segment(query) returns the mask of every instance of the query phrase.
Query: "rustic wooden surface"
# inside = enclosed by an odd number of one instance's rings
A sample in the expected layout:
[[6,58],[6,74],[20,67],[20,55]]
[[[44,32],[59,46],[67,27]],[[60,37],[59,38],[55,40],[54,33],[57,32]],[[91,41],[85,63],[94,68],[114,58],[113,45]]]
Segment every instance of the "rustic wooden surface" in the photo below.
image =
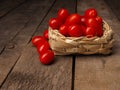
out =
[[10,12],[12,11],[27,1],[23,0],[1,0],[0,3],[0,18],[1,18],[5,16]]
[[92,7],[96,8],[99,13],[99,15],[103,17],[104,21],[105,19],[114,31],[115,32],[114,39],[115,37],[115,42],[113,50],[113,53],[110,55],[105,56],[101,55],[84,56],[80,56],[82,55],[76,57],[75,66],[75,90],[120,90],[120,56],[120,35],[119,37],[120,29],[120,23],[114,15],[110,9],[109,6],[107,6],[105,2],[101,0],[91,0],[89,3],[89,0],[81,0],[76,3],[78,4],[77,11],[79,13],[83,13],[83,11],[90,7]]
[[[0,5],[0,90],[120,90],[120,62],[119,58],[120,50],[119,52],[120,46],[120,22],[112,11],[110,7],[102,0],[69,0],[69,2],[66,0],[11,0],[1,0]],[[48,21],[51,17],[55,17],[58,9],[63,7],[67,9],[72,13],[76,12],[82,15],[85,10],[90,7],[96,8],[99,14],[103,19],[107,21],[110,26],[111,26],[115,33],[114,37],[115,39],[115,44],[113,50],[113,54],[105,56],[101,55],[92,55],[86,56],[82,55],[72,56],[55,56],[55,62],[48,66],[42,65],[39,61],[39,56],[35,48],[31,43],[31,38],[36,35],[42,35],[43,31],[48,28]]]
[[105,0],[106,2],[111,8],[118,18],[120,21],[120,0]]

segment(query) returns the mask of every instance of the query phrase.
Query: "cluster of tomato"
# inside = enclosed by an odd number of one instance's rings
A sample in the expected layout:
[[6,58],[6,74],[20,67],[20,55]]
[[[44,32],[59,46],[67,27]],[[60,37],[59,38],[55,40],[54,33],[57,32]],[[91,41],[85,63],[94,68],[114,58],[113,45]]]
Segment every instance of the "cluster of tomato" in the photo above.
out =
[[54,53],[50,48],[50,46],[48,42],[48,30],[45,30],[43,34],[43,36],[34,36],[32,39],[32,44],[36,47],[39,54],[39,58],[41,63],[47,65],[47,64],[51,64],[54,60]]
[[102,24],[103,22],[101,17],[99,16],[98,16],[97,12],[94,8],[90,8],[86,10],[84,15],[82,16],[79,14],[78,13],[70,14],[69,13],[67,9],[60,9],[57,14],[57,17],[55,18],[51,18],[49,21],[49,25],[53,30],[57,30],[55,29],[59,30],[59,32],[63,35],[67,37],[76,37],[85,36],[89,38],[92,37],[96,36],[101,37],[103,34]]
[[[72,14],[69,13],[68,10],[62,8],[58,11],[57,16],[56,18],[51,18],[49,21],[49,26],[54,30],[59,30],[59,32],[63,35],[67,37],[76,37],[85,36],[89,38],[96,36],[101,37],[103,35],[102,22],[103,22],[101,17],[99,15],[98,17],[97,11],[93,8],[88,9],[86,10],[84,15],[82,16],[76,13]],[[53,62],[54,60],[54,53],[50,48],[50,46],[48,42],[48,30],[46,30],[44,31],[42,36],[34,36],[32,39],[32,44],[36,47],[38,52],[40,56],[41,57],[39,57],[42,64],[49,64]]]

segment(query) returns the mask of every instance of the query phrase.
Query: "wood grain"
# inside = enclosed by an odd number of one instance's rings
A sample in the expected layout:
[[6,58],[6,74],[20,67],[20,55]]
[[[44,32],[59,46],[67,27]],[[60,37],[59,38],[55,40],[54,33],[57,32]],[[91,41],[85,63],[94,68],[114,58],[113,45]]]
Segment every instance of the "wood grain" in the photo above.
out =
[[86,9],[91,7],[96,8],[99,14],[102,18],[108,22],[108,23],[112,28],[115,33],[114,37],[116,42],[113,44],[115,44],[113,48],[113,53],[110,55],[105,55],[107,56],[101,55],[93,55],[83,56],[81,55],[76,57],[75,66],[75,83],[74,90],[120,90],[120,71],[120,59],[119,61],[120,55],[119,57],[120,51],[119,52],[120,47],[120,43],[119,45],[120,39],[120,34],[119,36],[120,30],[120,26],[119,28],[120,23],[116,17],[112,12],[111,10],[106,4],[103,0],[80,0],[80,1],[78,0],[78,5],[77,9],[78,13],[83,13]]
[[11,73],[8,77],[8,78],[2,87],[1,90],[7,90],[5,89],[12,90],[20,90],[18,89],[27,90],[25,89],[32,90],[62,90],[70,90],[71,86],[71,63],[72,65],[71,61],[71,57],[57,57],[55,58],[55,62],[51,65],[47,66],[43,65],[39,62],[39,55],[37,53],[35,48],[29,48],[32,46],[28,46],[24,51],[24,55],[22,55],[16,65]]
[[[32,12],[34,12],[38,7],[39,6],[35,6],[33,1],[31,2],[32,1],[28,2],[22,5],[18,8],[13,11],[6,16],[0,19],[0,44],[2,47],[0,47],[0,50],[3,50],[3,47],[5,47],[7,43],[9,43],[21,30],[22,29],[24,28],[29,21],[33,14]],[[32,3],[33,3],[33,5],[29,5]]]
[[[9,89],[10,90],[14,90],[18,89],[27,90],[27,89],[30,90],[70,90],[72,86],[71,84],[72,82],[72,56],[56,56],[55,58],[55,62],[52,64],[48,66],[42,65],[39,61],[39,55],[38,55],[36,50],[35,47],[33,47],[32,48],[31,43],[26,46],[25,45],[24,51],[23,51],[21,56],[10,74],[9,75],[5,82],[1,88],[3,90]],[[47,26],[48,21],[50,18],[55,16],[59,8],[64,7],[69,9],[71,13],[72,12],[75,12],[75,4],[73,4],[76,1],[70,0],[70,3],[67,2],[69,1],[57,0],[55,4],[51,6],[53,6],[50,10],[46,16],[43,21],[37,29],[35,33],[35,35],[41,35],[44,29],[45,29],[49,26]],[[23,35],[22,33],[18,35]],[[72,9],[71,6],[71,4],[72,5]]]
[[[14,11],[13,13],[6,17],[6,18],[2,18],[3,20],[1,20],[2,24],[3,24],[3,22],[6,22],[6,26],[3,25],[3,26],[0,27],[0,28],[2,28],[2,30],[4,30],[4,28],[10,27],[8,29],[5,30],[5,32],[0,31],[2,32],[2,36],[1,36],[3,38],[4,43],[7,43],[5,44],[5,48],[4,51],[2,51],[1,55],[0,55],[0,86],[2,86],[2,85],[6,79],[8,74],[8,76],[12,69],[12,70],[15,64],[15,65],[19,58],[20,58],[22,52],[22,49],[25,48],[25,46],[27,43],[24,43],[25,41],[28,42],[31,38],[30,36],[26,34],[27,32],[31,32],[28,34],[33,33],[35,30],[38,24],[41,22],[41,20],[44,16],[45,13],[47,13],[48,10],[50,6],[51,7],[53,1],[47,1],[47,0],[44,0],[44,2],[37,0],[36,1],[31,1],[20,7],[20,8]],[[44,9],[44,14],[41,15],[41,13],[38,14],[38,12],[40,12],[39,10],[41,10],[43,7],[45,7],[44,5],[45,5],[46,2],[50,2],[51,4],[47,5],[46,8]],[[27,26],[27,24],[30,25],[35,28],[32,28],[31,29],[29,28],[30,26]],[[26,37],[24,39],[23,36],[25,36],[24,34],[26,34]],[[41,2],[44,3],[41,5],[39,3],[41,3]],[[10,23],[10,20],[12,20],[13,22]],[[31,20],[35,21],[35,23],[34,22],[31,22]],[[7,23],[7,19],[9,22]],[[21,35],[21,33],[23,34],[23,36]],[[41,19],[38,18],[41,17]],[[22,31],[22,28],[24,31]],[[17,12],[19,11],[20,13]],[[9,19],[8,17],[10,17]],[[22,32],[20,33],[20,31]],[[7,35],[5,33],[7,33]],[[22,36],[20,37],[20,35]],[[18,37],[20,38],[18,39]],[[19,44],[18,42],[20,42]],[[25,40],[28,40],[28,41]],[[3,44],[3,43],[0,43]],[[25,8],[26,7],[26,9]],[[14,15],[13,14],[14,13]],[[40,16],[38,17],[38,16]],[[38,20],[40,20],[38,21]],[[28,22],[26,23],[26,22]],[[25,29],[25,28],[27,28]],[[16,30],[18,30],[16,31]],[[27,30],[25,31],[25,30]],[[28,30],[30,30],[28,31]],[[9,36],[7,37],[7,36]],[[13,16],[12,15],[13,15]],[[34,19],[34,20],[33,19]],[[37,22],[36,21],[37,21]],[[34,24],[33,23],[34,23]],[[9,24],[10,24],[10,25]],[[11,26],[10,26],[11,25]],[[27,31],[27,32],[26,31]],[[8,35],[9,34],[9,35]],[[24,44],[23,43],[24,43]]]
[[12,11],[24,3],[25,3],[26,0],[1,0],[0,3],[0,18],[1,18],[5,16]]
[[115,13],[119,20],[120,20],[120,1],[118,0],[105,0],[107,4],[111,7],[114,13]]

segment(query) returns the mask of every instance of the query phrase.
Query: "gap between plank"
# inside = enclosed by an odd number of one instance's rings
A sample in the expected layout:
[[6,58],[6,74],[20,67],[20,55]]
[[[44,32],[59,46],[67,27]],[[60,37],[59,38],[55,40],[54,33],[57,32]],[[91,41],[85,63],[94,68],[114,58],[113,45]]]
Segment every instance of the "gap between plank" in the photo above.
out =
[[1,51],[0,50],[0,55],[4,52],[5,48],[5,47],[4,45]]
[[[16,37],[21,31],[22,30],[26,27],[32,18],[32,14],[31,17],[29,19],[19,31],[18,29],[18,31],[15,35],[15,37],[14,35],[10,41],[13,41]],[[34,13],[36,10],[33,12]]]
[[8,73],[6,77],[3,81],[0,86],[0,90],[1,88],[5,82],[12,71],[14,67],[22,55],[20,54],[16,61]]
[[50,7],[47,12],[43,18],[40,22],[36,29],[31,36],[31,37],[27,44],[29,44],[30,43],[32,38],[38,29],[39,27],[42,23],[48,14],[50,12],[56,1],[57,0],[54,0],[54,1]]
[[[72,78],[71,85],[72,83],[71,88],[71,90],[74,90],[74,86],[75,76],[75,60],[76,62],[75,58],[76,60],[76,55],[73,55],[72,60]],[[76,2],[75,5],[76,3],[75,8],[75,13],[77,13],[77,0],[74,1]]]
[[75,60],[76,56],[74,55],[72,58],[72,79],[71,84],[72,82],[71,89],[72,90],[74,90],[74,85],[75,73]]
[[[24,29],[32,18],[32,15],[29,20],[25,23],[23,27],[19,30],[17,32],[9,41],[10,42],[12,42],[15,38],[20,32],[23,28]],[[7,42],[2,49],[0,53],[0,55],[3,53],[6,47]]]
[[0,15],[0,19],[4,17],[17,8],[24,4],[27,0],[25,0],[25,1],[21,3],[15,7],[11,9],[1,16]]

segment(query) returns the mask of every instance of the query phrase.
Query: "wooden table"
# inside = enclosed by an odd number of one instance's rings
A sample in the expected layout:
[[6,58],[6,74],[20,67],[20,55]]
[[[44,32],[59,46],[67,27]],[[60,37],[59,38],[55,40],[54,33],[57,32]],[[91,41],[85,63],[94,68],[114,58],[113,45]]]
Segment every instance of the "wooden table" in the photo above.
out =
[[[116,17],[108,5],[102,0],[1,0],[0,5],[0,90],[120,90],[120,35],[120,21]],[[86,56],[82,55],[66,56],[56,56],[53,64],[47,66],[40,63],[39,60],[39,56],[36,50],[31,43],[31,38],[36,35],[42,35],[43,31],[48,28],[48,21],[51,17],[55,17],[58,9],[62,7],[68,9],[72,13],[76,12],[82,15],[87,8],[93,7],[97,10],[99,14],[112,28],[115,33],[114,35],[115,41],[113,49],[113,53],[110,55],[90,55]]]

